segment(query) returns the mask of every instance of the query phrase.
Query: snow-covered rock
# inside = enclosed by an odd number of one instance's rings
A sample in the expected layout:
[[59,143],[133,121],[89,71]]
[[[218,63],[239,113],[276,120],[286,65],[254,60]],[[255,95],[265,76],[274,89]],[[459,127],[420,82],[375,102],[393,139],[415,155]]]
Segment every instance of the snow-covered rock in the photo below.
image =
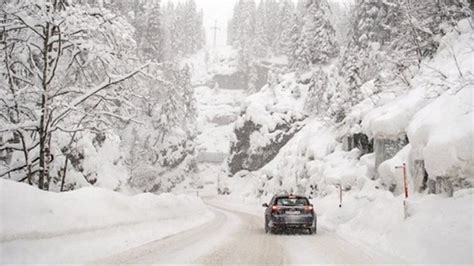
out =
[[[441,44],[434,58],[423,63],[419,72],[410,82],[413,89],[388,102],[378,100],[374,109],[369,102],[365,101],[354,107],[347,122],[355,125],[357,119],[362,120],[362,132],[377,140],[396,140],[406,136],[411,145],[407,147],[396,156],[399,163],[405,162],[411,165],[410,173],[414,171],[415,161],[422,161],[430,180],[435,181],[439,178],[447,179],[457,187],[473,187],[474,164],[472,151],[474,147],[473,107],[474,75],[474,32],[468,20],[463,20],[458,24],[459,32],[452,32],[443,37]],[[388,162],[378,168],[380,176],[387,180],[393,180],[393,170],[387,166],[394,163]],[[385,160],[391,158],[383,157],[376,165],[376,167]],[[382,93],[382,97],[386,97],[387,93]]]
[[278,152],[304,125],[303,121],[305,117],[303,109],[307,86],[299,83],[295,80],[293,74],[288,75],[280,76],[281,80],[276,84],[271,84],[264,86],[260,92],[247,97],[244,103],[243,112],[240,118],[235,123],[235,133],[236,139],[232,141],[231,150],[231,155],[229,159],[229,171],[234,174],[241,170],[247,170],[254,171],[259,169],[272,160]]
[[451,90],[445,93],[417,113],[411,123],[408,129],[408,136],[412,143],[412,152],[415,156],[425,160],[425,164],[429,175],[434,177],[441,176],[461,177],[473,179],[474,175],[474,160],[473,156],[474,142],[474,126],[473,99],[474,83],[459,90]]

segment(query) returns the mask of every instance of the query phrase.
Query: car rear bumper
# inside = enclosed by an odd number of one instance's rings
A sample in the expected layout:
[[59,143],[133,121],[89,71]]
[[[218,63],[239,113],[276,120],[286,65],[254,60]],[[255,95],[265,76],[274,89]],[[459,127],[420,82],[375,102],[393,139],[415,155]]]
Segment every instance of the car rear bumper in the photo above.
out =
[[316,224],[316,218],[312,215],[273,215],[270,220],[270,222],[269,226],[272,227],[298,227],[309,228]]

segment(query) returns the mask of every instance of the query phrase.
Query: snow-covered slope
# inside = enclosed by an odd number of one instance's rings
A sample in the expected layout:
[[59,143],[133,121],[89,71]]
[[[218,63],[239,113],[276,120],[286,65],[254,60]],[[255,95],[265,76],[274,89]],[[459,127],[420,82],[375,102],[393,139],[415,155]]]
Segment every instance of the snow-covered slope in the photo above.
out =
[[[474,183],[474,159],[473,155],[474,141],[473,99],[474,85],[474,32],[467,19],[458,24],[458,32],[453,32],[444,37],[436,55],[433,59],[425,61],[422,65],[420,71],[411,82],[413,90],[371,110],[364,116],[360,117],[362,121],[362,131],[371,137],[390,138],[396,138],[406,134],[410,144],[395,157],[399,162],[403,161],[409,163],[412,174],[415,160],[423,161],[429,178],[435,180],[439,177],[450,177],[457,187],[472,187]],[[393,176],[396,174],[393,167],[394,163],[388,161],[378,169],[385,175]],[[466,184],[457,184],[459,181]]]
[[208,87],[203,86],[195,88],[195,96],[197,101],[198,115],[198,126],[197,147],[199,151],[215,152],[228,154],[230,147],[230,142],[233,138],[233,123],[237,118],[241,110],[241,103],[243,100],[245,95],[244,91],[239,90],[212,89]]
[[[305,127],[294,135],[270,162],[257,171],[241,173],[225,181],[231,190],[245,198],[259,197],[263,201],[278,192],[284,191],[309,195],[315,197],[313,201],[320,216],[321,225],[329,230],[334,230],[345,238],[359,240],[361,245],[367,245],[376,250],[380,249],[406,259],[410,263],[471,263],[473,259],[473,222],[474,217],[473,192],[474,162],[473,158],[474,140],[473,100],[474,84],[474,31],[467,20],[462,20],[455,31],[443,37],[440,47],[432,59],[426,59],[415,76],[410,81],[410,90],[399,92],[387,91],[379,93],[353,107],[343,122],[335,124],[315,118],[304,120]],[[347,151],[342,139],[360,133],[367,135],[369,139],[392,140],[407,137],[408,142],[376,169],[376,153],[363,154],[358,148]],[[249,97],[246,116],[270,128],[275,125],[275,101],[266,86],[261,92]],[[408,217],[404,220],[402,170],[394,168],[404,163],[408,165]],[[288,104],[276,105],[288,113],[303,107],[305,94],[302,99],[298,100],[287,95],[279,95],[280,99],[292,101]],[[415,172],[422,161],[429,179],[438,186],[432,191],[421,186],[420,174]],[[438,189],[441,178],[451,185],[451,193],[445,194],[446,190]],[[343,191],[343,207],[339,208],[339,185]],[[295,84],[297,80],[288,75],[286,83]],[[362,86],[370,91],[373,80]],[[257,143],[265,143],[265,138],[259,137]],[[441,195],[427,195],[429,191]]]
[[371,181],[367,180],[360,191],[343,192],[343,201],[342,208],[338,208],[339,196],[336,192],[322,199],[315,199],[313,202],[318,213],[320,225],[331,230],[335,230],[341,237],[369,248],[375,251],[380,250],[403,260],[407,263],[440,264],[471,264],[474,260],[473,254],[474,246],[472,241],[473,231],[474,208],[473,203],[474,198],[474,189],[456,191],[453,198],[448,198],[443,195],[411,195],[407,203],[409,217],[404,220],[403,196],[395,196],[390,192],[374,188],[375,184]]
[[294,73],[284,75],[276,75],[270,78],[268,82],[258,93],[248,96],[245,100],[242,108],[242,112],[235,124],[235,130],[236,139],[232,140],[231,153],[229,160],[229,169],[230,173],[235,174],[242,170],[249,170],[253,171],[258,170],[274,158],[278,152],[304,125],[302,121],[305,117],[303,109],[308,87],[299,80],[296,79]]

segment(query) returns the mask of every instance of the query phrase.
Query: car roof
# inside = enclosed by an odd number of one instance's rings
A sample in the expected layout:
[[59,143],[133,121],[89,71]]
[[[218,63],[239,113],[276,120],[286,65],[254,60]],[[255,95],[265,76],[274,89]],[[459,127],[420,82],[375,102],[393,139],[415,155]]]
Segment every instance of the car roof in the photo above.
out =
[[280,197],[291,197],[289,196],[293,197],[302,198],[307,198],[307,197],[302,195],[298,195],[286,193],[284,194],[277,194],[274,196],[275,198]]

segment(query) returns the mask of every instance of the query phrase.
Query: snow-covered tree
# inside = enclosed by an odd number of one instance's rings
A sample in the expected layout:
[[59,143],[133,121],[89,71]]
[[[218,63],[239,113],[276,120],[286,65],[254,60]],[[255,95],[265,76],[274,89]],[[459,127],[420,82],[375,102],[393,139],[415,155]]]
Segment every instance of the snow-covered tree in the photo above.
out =
[[304,23],[299,40],[299,47],[300,51],[297,58],[294,58],[294,61],[300,62],[299,65],[303,65],[310,66],[319,63],[327,63],[332,58],[338,56],[339,48],[336,42],[335,32],[328,18],[329,6],[325,0],[309,0],[307,4],[307,10],[305,14]]
[[269,47],[267,40],[267,35],[266,28],[267,24],[266,17],[264,1],[261,1],[258,7],[255,20],[255,36],[254,40],[255,44],[255,53],[256,57],[262,58],[266,57],[268,53]]
[[164,58],[167,60],[173,60],[181,58],[182,56],[189,55],[198,51],[205,45],[205,31],[203,25],[203,15],[202,11],[198,11],[194,0],[188,0],[184,2],[179,2],[175,5],[172,1],[168,1],[162,14],[162,31],[164,36],[163,41]]
[[183,95],[182,97],[184,105],[184,127],[189,135],[193,135],[196,130],[195,126],[198,112],[196,104],[196,100],[195,98],[193,89],[191,85],[191,76],[190,69],[187,64],[180,72],[179,81],[179,85]]
[[295,17],[295,8],[292,2],[288,0],[282,0],[279,4],[278,22],[277,26],[277,30],[278,36],[273,42],[273,48],[276,55],[286,54],[291,45],[292,30],[294,25],[296,24]]
[[316,71],[314,71],[308,91],[308,95],[306,99],[305,106],[305,111],[310,114],[317,115],[323,115],[327,111],[329,104],[327,96],[326,91],[328,87],[328,77],[326,73],[320,68]]
[[266,41],[266,46],[271,48],[271,46],[277,36],[276,31],[276,27],[278,20],[277,14],[278,16],[278,4],[276,0],[264,0],[259,3],[260,14],[264,15],[260,18],[262,21],[262,26],[264,29]]
[[290,45],[288,47],[286,51],[286,53],[289,59],[289,64],[292,68],[297,69],[303,69],[304,65],[301,60],[298,59],[303,57],[302,56],[302,48],[300,39],[301,33],[301,27],[295,18],[295,22],[293,25],[289,34]]
[[349,33],[349,41],[339,61],[339,71],[343,81],[340,85],[340,95],[344,97],[345,109],[363,100],[363,96],[360,89],[362,85],[370,80],[374,80],[374,93],[384,90],[399,91],[412,85],[408,82],[414,74],[412,69],[418,69],[424,57],[429,57],[434,54],[439,44],[440,37],[454,27],[457,21],[470,15],[466,1],[452,1],[448,0],[432,1],[400,1],[392,0],[380,1],[360,0],[355,3],[352,20],[352,28]]
[[162,23],[162,16],[161,12],[160,1],[157,1],[153,6],[149,15],[147,19],[147,26],[145,30],[145,34],[142,46],[143,51],[147,58],[160,62],[163,60],[163,37],[162,30],[163,32]]
[[12,162],[5,171],[0,172],[0,176],[10,176],[17,180],[26,180],[42,189],[48,189],[51,178],[50,168],[61,147],[56,146],[55,136],[85,130],[97,130],[110,125],[110,119],[129,120],[129,110],[120,107],[121,102],[126,102],[127,91],[123,88],[118,89],[121,83],[140,73],[145,66],[130,69],[130,63],[123,63],[132,59],[131,51],[135,50],[131,35],[133,31],[127,22],[106,11],[84,5],[73,4],[66,1],[44,1],[39,3],[27,0],[9,2],[2,6],[0,10],[4,19],[2,25],[4,31],[3,35],[0,72],[3,81],[0,87],[2,98],[0,108],[9,116],[1,116],[2,123],[0,130],[1,134],[12,133],[20,138],[22,143],[10,142],[1,142],[0,150],[9,150],[23,155],[24,159]]

